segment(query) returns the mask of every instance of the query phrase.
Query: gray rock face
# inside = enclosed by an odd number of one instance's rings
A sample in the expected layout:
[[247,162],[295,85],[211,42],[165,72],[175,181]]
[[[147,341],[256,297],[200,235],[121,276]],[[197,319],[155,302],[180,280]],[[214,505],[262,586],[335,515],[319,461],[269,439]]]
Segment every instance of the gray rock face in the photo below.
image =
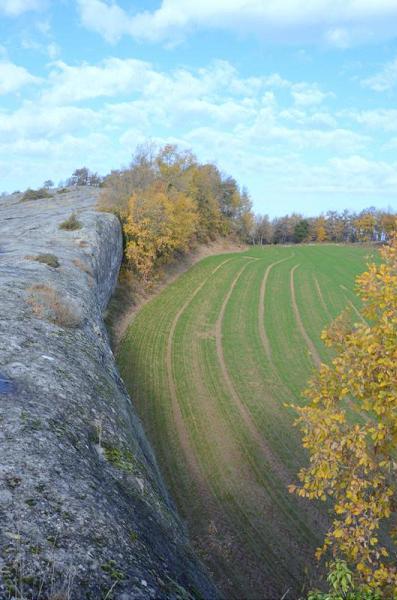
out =
[[[217,594],[191,549],[162,482],[153,455],[115,365],[102,316],[115,285],[122,256],[122,237],[118,221],[113,215],[94,212],[97,190],[81,189],[44,200],[21,202],[21,195],[0,198],[0,598],[118,599],[153,598],[216,598]],[[75,210],[82,228],[71,230],[58,227]]]

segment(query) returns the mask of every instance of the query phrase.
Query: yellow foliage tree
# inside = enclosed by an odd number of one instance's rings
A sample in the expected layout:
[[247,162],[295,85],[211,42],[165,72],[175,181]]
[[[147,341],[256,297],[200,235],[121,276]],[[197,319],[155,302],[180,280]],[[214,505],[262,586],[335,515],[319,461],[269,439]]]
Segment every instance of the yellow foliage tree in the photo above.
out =
[[219,202],[216,196],[219,180],[219,174],[216,168],[212,165],[202,165],[191,169],[191,178],[188,192],[190,197],[194,199],[198,208],[199,215],[198,232],[198,236],[201,241],[206,241],[209,239],[215,239],[221,230],[221,214]]
[[327,238],[327,234],[325,226],[325,218],[321,216],[316,219],[315,228],[315,235],[316,241],[321,242],[325,241]]
[[[330,549],[335,556],[345,558],[355,569],[356,580],[361,585],[380,590],[384,598],[397,598],[397,567],[388,553],[397,534],[396,520],[397,491],[397,235],[393,234],[390,246],[381,250],[383,261],[380,265],[371,264],[367,272],[358,278],[358,288],[363,304],[362,312],[367,321],[350,327],[346,319],[339,318],[323,336],[326,343],[336,349],[337,355],[329,366],[323,364],[310,382],[305,394],[310,403],[303,407],[295,407],[299,414],[297,421],[303,433],[303,445],[310,453],[310,465],[299,472],[300,486],[290,486],[290,491],[311,499],[334,499],[334,520],[326,535],[323,547],[317,550],[318,558]],[[387,524],[390,538],[387,547],[379,540],[380,523]]]
[[158,183],[141,192],[133,194],[130,198],[124,226],[124,231],[126,238],[126,257],[131,265],[143,279],[147,280],[155,267],[167,261],[177,251],[184,251],[188,249],[189,243],[194,235],[198,219],[196,207],[194,201],[186,195],[180,192],[166,193],[164,185]]
[[354,225],[357,231],[357,236],[360,241],[369,241],[372,239],[376,225],[376,220],[374,215],[370,213],[363,213],[359,218],[354,221]]

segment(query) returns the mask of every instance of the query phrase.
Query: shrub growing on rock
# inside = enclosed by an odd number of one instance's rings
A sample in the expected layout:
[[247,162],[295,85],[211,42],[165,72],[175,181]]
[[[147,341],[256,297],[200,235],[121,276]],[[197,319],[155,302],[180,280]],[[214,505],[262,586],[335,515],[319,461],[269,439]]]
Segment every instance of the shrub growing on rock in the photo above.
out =
[[82,319],[81,310],[79,306],[69,299],[65,300],[61,295],[59,291],[52,287],[46,284],[34,284],[28,288],[29,294],[27,302],[32,308],[33,313],[38,317],[49,321],[66,328],[74,328],[80,326]]
[[43,188],[37,189],[39,190],[34,190],[30,188],[28,188],[24,193],[20,201],[38,200],[36,199],[53,198],[52,194],[49,193],[47,189]]
[[82,226],[80,222],[79,222],[75,213],[72,213],[69,218],[64,221],[59,225],[59,229],[61,229],[71,231],[81,229]]
[[45,254],[40,254],[34,257],[34,260],[38,262],[43,263],[49,266],[55,268],[59,268],[60,264],[56,255],[49,253],[43,253]]

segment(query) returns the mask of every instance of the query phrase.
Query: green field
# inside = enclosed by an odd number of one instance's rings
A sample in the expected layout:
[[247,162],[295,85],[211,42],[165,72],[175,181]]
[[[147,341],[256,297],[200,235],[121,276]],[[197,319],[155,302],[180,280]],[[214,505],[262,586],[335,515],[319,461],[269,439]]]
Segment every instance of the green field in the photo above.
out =
[[355,277],[365,269],[370,249],[356,246],[313,245],[309,246],[255,248],[244,253],[218,255],[202,260],[142,307],[129,327],[118,354],[120,370],[139,412],[174,500],[195,544],[227,598],[280,598],[288,589],[287,600],[298,598],[300,593],[318,581],[320,573],[313,557],[315,549],[321,542],[328,518],[325,505],[303,501],[288,493],[287,485],[296,481],[296,473],[306,459],[300,444],[299,433],[293,426],[294,414],[284,403],[302,403],[301,393],[314,366],[332,357],[320,340],[320,332],[344,309],[348,307],[352,320],[357,320],[358,301],[353,292]]

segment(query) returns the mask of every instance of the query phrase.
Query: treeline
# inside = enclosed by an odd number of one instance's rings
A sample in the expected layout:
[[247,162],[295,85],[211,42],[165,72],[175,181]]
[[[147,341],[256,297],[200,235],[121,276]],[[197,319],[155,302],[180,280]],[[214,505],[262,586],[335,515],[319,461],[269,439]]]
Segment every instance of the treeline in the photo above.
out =
[[396,230],[396,214],[389,211],[384,211],[370,208],[357,213],[350,212],[346,210],[340,213],[336,211],[329,211],[322,216],[306,218],[299,214],[292,214],[270,220],[267,215],[255,215],[249,237],[249,242],[256,245],[271,244],[322,242],[352,243],[357,242],[383,242],[388,240],[392,231]]
[[103,180],[99,208],[116,212],[123,224],[126,258],[131,268],[146,281],[159,266],[166,263],[178,252],[186,252],[198,242],[204,243],[222,236],[233,235],[242,239],[248,239],[253,223],[250,200],[246,190],[241,190],[234,179],[221,173],[215,165],[210,163],[200,164],[192,151],[182,151],[173,145],[166,145],[159,149],[147,144],[138,148],[129,167],[121,170],[113,171]]

